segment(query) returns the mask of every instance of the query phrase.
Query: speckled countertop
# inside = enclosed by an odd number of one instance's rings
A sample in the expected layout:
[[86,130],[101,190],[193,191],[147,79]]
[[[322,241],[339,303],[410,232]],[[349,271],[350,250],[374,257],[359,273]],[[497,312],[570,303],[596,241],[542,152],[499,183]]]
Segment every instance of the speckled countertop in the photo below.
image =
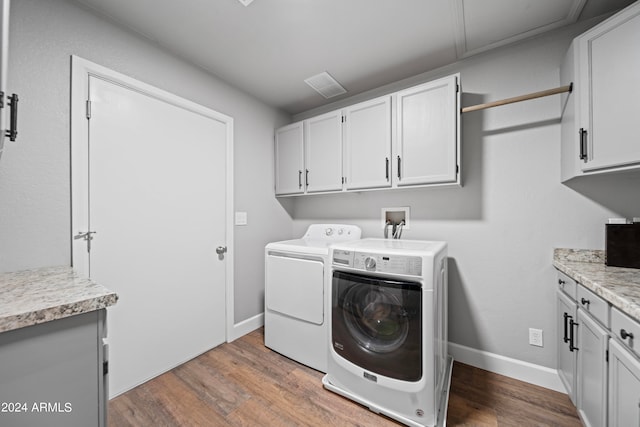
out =
[[8,273],[0,273],[0,333],[24,327],[72,316],[105,308],[115,304],[118,298],[116,294],[88,279],[79,277],[69,266],[59,266]]
[[604,251],[565,249],[555,249],[553,265],[558,269],[607,301],[620,310],[640,322],[640,269],[613,267],[606,266],[604,262]]

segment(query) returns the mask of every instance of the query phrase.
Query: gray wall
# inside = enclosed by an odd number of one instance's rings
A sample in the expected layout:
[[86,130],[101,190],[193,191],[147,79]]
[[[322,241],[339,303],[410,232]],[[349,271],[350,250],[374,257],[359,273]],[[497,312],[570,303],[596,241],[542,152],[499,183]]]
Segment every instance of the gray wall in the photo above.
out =
[[[309,223],[324,221],[354,223],[362,226],[364,237],[382,237],[381,208],[407,206],[411,208],[411,229],[403,232],[403,239],[421,239],[444,240],[449,243],[450,291],[449,320],[451,342],[548,367],[556,367],[555,324],[555,273],[551,263],[554,247],[604,249],[604,223],[609,216],[640,216],[639,179],[609,178],[574,184],[575,189],[560,183],[560,96],[551,97],[465,114],[462,120],[463,188],[398,190],[315,196],[295,199],[291,208],[295,223],[294,234],[301,234]],[[358,100],[379,95],[454,72],[461,72],[464,106],[506,98],[559,86],[559,65],[572,37],[582,28],[574,27],[547,36],[462,61],[446,68],[386,87],[353,99]],[[544,329],[544,348],[528,345],[529,327]],[[296,120],[340,107],[349,101],[296,116]]]
[[263,309],[263,247],[267,242],[291,237],[291,218],[273,196],[272,176],[273,128],[289,121],[288,117],[200,69],[181,60],[135,34],[95,16],[72,3],[62,0],[19,0],[11,3],[9,89],[20,95],[19,142],[6,144],[0,165],[0,272],[52,265],[70,264],[70,163],[69,159],[70,55],[74,54],[168,91],[233,117],[235,138],[235,209],[248,212],[249,225],[235,228],[235,318],[238,322],[261,313]]

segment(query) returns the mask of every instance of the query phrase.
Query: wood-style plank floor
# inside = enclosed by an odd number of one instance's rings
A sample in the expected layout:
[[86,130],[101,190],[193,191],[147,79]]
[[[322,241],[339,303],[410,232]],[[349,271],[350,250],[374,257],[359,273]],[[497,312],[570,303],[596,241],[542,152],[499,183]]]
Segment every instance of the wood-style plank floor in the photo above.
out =
[[[321,383],[323,374],[280,355],[264,346],[263,329],[259,329],[233,342],[224,344],[186,363],[111,400],[109,404],[109,427],[132,426],[252,426],[365,426],[380,427],[401,425],[394,421],[376,414],[363,407],[324,389]],[[448,426],[582,426],[575,409],[566,395],[458,363],[454,363],[447,421]]]

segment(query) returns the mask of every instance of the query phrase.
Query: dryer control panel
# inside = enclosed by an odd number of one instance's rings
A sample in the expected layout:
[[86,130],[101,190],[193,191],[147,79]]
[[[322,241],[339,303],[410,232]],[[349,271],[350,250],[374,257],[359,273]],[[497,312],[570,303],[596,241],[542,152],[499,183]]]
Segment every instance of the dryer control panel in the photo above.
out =
[[346,267],[360,270],[384,273],[408,275],[418,276],[422,276],[422,258],[418,256],[410,256],[353,251],[334,249],[332,260],[333,265]]

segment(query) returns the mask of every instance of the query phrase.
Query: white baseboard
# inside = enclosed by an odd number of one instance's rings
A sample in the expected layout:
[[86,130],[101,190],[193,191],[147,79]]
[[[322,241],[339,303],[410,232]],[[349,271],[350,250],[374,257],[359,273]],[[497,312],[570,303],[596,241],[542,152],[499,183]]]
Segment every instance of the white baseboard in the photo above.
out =
[[522,381],[564,393],[567,393],[558,375],[557,370],[523,361],[471,348],[450,342],[448,345],[449,353],[456,361]]
[[264,326],[264,312],[236,324],[234,324],[228,337],[227,338],[227,342],[231,342],[263,326]]

